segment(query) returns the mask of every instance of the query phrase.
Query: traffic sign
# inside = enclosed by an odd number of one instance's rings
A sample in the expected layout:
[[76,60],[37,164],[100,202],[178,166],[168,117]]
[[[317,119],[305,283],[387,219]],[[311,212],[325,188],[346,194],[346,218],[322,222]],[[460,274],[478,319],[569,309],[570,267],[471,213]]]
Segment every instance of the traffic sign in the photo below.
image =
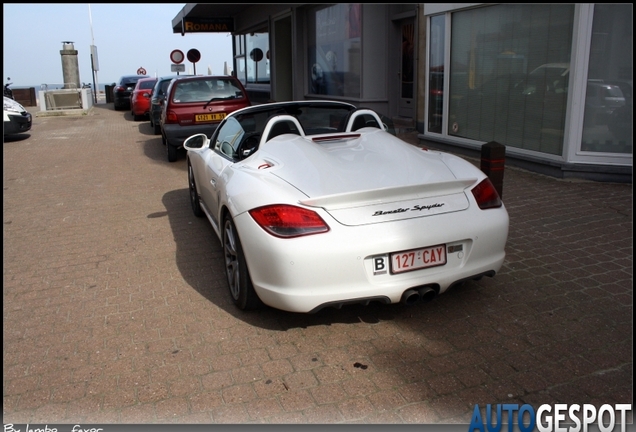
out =
[[143,67],[141,67],[137,70],[137,74],[140,75],[146,75],[147,72],[146,71]]
[[173,63],[178,64],[182,63],[185,57],[182,51],[177,49],[174,49],[170,54],[170,58]]
[[181,64],[171,64],[171,72],[185,72],[185,65]]
[[190,49],[187,53],[187,58],[190,62],[195,63],[199,61],[201,57],[201,56],[200,52],[196,49]]

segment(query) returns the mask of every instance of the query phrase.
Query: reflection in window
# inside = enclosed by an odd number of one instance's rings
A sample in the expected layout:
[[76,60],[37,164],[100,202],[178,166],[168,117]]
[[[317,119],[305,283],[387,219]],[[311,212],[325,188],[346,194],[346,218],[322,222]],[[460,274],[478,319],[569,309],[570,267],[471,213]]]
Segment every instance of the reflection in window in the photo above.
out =
[[252,32],[248,34],[235,36],[235,69],[237,78],[244,84],[269,84],[271,80],[270,77],[270,62],[269,39],[269,34],[266,29],[262,31]]
[[594,10],[590,59],[589,64],[581,151],[631,154],[633,150],[633,101],[632,97],[633,59],[632,51],[633,47],[632,4],[594,4]]
[[244,86],[246,84],[246,80],[245,49],[245,35],[234,35],[234,50],[235,54],[234,59],[234,74],[241,82]]
[[269,35],[265,29],[263,32],[254,32],[246,35],[246,52],[247,56],[246,60],[247,68],[247,83],[270,84],[270,62],[269,39]]
[[408,23],[403,25],[402,26],[402,46],[401,59],[402,63],[401,68],[401,97],[408,99],[413,98],[414,64],[414,23]]
[[444,64],[444,53],[445,15],[431,16],[430,23],[430,34],[431,44],[429,64],[429,88],[428,111],[428,128],[429,132],[442,133],[443,88]]
[[360,97],[360,90],[361,46],[360,42],[361,32],[361,4],[337,4],[332,6],[317,8],[310,14],[308,30],[309,40],[308,46],[309,84],[309,93],[337,96]]
[[509,146],[558,155],[562,154],[564,133],[574,12],[574,4],[503,4],[452,13],[449,127],[449,134],[481,141],[496,141]]

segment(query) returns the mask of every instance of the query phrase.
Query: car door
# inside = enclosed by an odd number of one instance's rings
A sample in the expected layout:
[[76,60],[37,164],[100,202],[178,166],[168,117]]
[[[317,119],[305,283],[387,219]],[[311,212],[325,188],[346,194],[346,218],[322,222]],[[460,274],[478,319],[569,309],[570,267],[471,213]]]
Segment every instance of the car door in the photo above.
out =
[[225,175],[227,168],[234,164],[238,145],[244,134],[244,131],[239,122],[233,118],[229,118],[222,123],[212,137],[209,150],[205,151],[202,155],[204,163],[204,169],[201,173],[203,177],[202,181],[205,186],[201,191],[201,198],[210,213],[214,223],[218,229],[219,219],[220,201],[225,194],[227,182],[230,177]]

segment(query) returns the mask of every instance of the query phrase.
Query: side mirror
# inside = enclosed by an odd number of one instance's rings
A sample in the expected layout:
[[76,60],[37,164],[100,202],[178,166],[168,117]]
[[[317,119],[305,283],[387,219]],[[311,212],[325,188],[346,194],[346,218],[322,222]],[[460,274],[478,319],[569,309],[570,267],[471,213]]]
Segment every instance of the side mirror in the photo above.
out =
[[201,133],[202,134],[196,134],[191,136],[184,141],[183,147],[187,150],[193,150],[200,149],[207,145],[209,141],[205,134]]

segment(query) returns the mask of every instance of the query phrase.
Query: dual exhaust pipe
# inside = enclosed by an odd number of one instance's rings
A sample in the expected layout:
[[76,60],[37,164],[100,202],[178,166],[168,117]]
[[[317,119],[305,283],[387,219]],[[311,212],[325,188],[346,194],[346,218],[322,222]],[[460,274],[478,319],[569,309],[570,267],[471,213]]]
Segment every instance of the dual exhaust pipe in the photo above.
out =
[[428,302],[437,296],[437,291],[429,286],[425,286],[417,288],[412,288],[407,290],[402,294],[401,303],[408,305],[413,305],[419,302]]

